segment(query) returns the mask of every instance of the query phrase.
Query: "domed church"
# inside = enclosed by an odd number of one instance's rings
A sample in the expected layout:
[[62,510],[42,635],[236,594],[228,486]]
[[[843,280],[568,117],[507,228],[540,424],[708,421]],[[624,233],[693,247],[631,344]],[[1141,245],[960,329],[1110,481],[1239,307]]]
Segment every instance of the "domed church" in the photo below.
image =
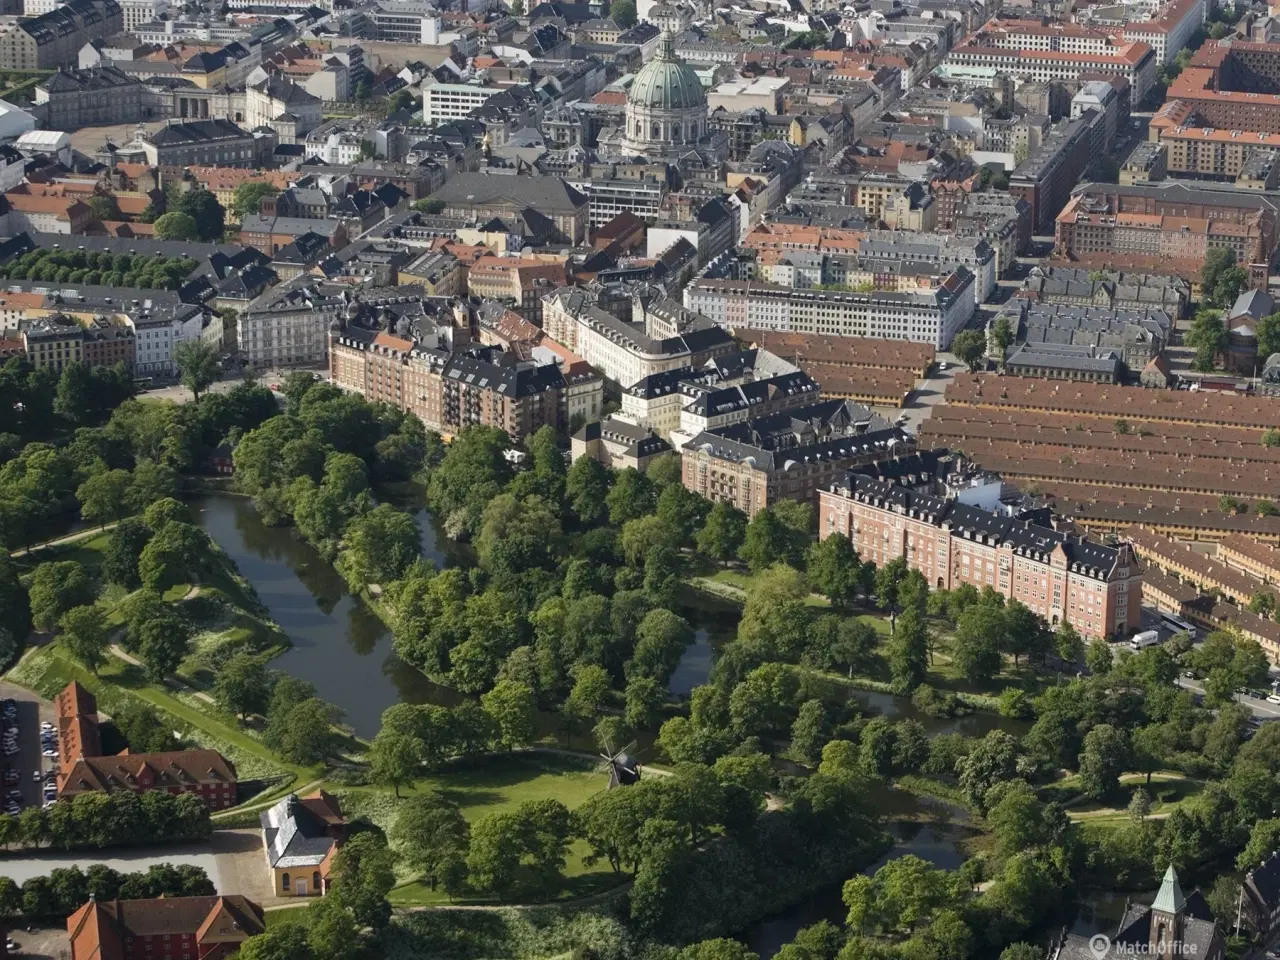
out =
[[720,159],[726,145],[719,143],[724,137],[711,135],[708,124],[707,98],[696,71],[676,55],[674,36],[669,32],[663,32],[655,55],[636,75],[628,91],[625,112],[625,128],[601,137],[601,146],[610,153],[673,161],[693,153]]

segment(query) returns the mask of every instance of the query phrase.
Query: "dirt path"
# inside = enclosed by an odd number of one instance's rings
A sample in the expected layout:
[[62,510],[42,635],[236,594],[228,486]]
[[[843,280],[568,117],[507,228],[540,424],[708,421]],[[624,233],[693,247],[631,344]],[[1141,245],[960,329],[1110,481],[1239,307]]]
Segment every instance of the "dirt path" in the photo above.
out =
[[[190,687],[175,677],[165,678],[165,685],[175,691],[189,693],[204,702],[211,704],[215,703],[214,698],[207,693]],[[118,644],[112,643],[108,649],[110,653],[125,662],[140,668],[145,668],[145,663],[126,651]],[[198,590],[198,587],[193,587],[193,590]]]

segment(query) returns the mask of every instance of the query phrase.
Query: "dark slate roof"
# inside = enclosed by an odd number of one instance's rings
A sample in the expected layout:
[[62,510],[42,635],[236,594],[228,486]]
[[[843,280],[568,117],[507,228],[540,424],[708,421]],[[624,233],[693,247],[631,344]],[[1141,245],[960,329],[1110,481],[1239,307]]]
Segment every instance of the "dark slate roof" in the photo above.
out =
[[158,146],[178,146],[190,143],[196,143],[248,137],[249,133],[232,122],[224,119],[210,119],[168,124],[149,135],[150,141]]
[[272,74],[255,86],[255,89],[291,107],[315,104],[321,102],[319,98],[310,93],[300,86],[282,77]]
[[272,262],[278,263],[309,264],[318,258],[329,246],[328,238],[314,232],[308,231],[297,236],[292,243],[280,249],[274,257]]
[[844,496],[891,507],[938,526],[947,523],[957,534],[968,538],[985,537],[999,543],[1009,542],[1016,551],[1035,556],[1047,556],[1058,544],[1063,547],[1069,564],[1081,563],[1079,573],[1104,579],[1115,564],[1117,549],[1017,519],[993,514],[978,508],[911,489],[906,483],[917,483],[936,475],[937,461],[947,451],[930,451],[925,454],[914,454],[890,464],[878,464],[852,471],[834,488]]
[[228,56],[221,50],[211,52],[202,52],[193,56],[183,64],[183,72],[213,72],[224,67]]
[[820,389],[818,383],[801,370],[772,378],[704,392],[684,408],[699,416],[710,418],[761,406],[781,393],[788,396],[809,394],[816,398]]
[[433,196],[449,204],[470,204],[481,205],[503,200],[551,213],[571,212],[588,205],[588,199],[562,179],[555,177],[532,177],[491,175],[480,173],[463,173],[449,179]]
[[107,91],[123,86],[139,85],[141,81],[125,74],[115,67],[108,64],[95,68],[83,70],[60,70],[38,86],[52,94],[95,91]]
[[642,399],[651,399],[680,392],[680,383],[684,380],[697,376],[692,367],[683,367],[652,374],[643,378],[628,388],[626,392]]
[[557,364],[540,365],[525,361],[511,363],[512,356],[494,348],[479,348],[451,355],[444,369],[444,377],[471,386],[490,389],[506,397],[527,397],[553,389],[563,389],[566,383]]
[[1274,851],[1259,865],[1246,873],[1245,882],[1264,904],[1273,909],[1280,905],[1280,851]]
[[316,866],[328,855],[335,842],[326,830],[326,825],[295,795],[291,794],[260,815],[269,863],[274,867]]
[[539,4],[530,11],[528,17],[530,24],[542,19],[562,18],[569,24],[577,24],[596,19],[596,13],[591,6],[585,3],[571,3],[547,2]]
[[641,459],[671,450],[670,444],[650,430],[617,418],[610,417],[605,420],[586,424],[573,438],[583,441],[602,439],[612,442],[627,444],[623,455]]

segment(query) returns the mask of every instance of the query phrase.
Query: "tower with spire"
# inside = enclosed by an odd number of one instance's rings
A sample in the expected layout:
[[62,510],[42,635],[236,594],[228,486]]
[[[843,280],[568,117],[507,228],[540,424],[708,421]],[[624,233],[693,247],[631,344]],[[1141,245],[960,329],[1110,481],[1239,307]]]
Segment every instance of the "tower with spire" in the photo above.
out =
[[1225,938],[1222,927],[1216,922],[1203,895],[1197,888],[1189,896],[1184,894],[1175,868],[1169,864],[1152,904],[1128,903],[1123,920],[1115,932],[1103,931],[1107,952],[1097,953],[1098,938],[1064,932],[1049,950],[1048,960],[1110,960],[1141,955],[1156,960],[1225,960]]

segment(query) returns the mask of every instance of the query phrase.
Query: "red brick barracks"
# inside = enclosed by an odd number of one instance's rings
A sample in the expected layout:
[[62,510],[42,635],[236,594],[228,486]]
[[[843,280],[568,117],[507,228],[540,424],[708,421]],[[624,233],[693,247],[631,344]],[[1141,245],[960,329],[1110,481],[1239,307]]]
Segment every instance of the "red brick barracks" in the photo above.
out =
[[237,778],[235,766],[216,751],[205,749],[133,754],[126,751],[116,756],[102,756],[96,701],[92,694],[73,681],[55,697],[56,722],[59,751],[58,798],[69,797],[85,792],[127,790],[137,793],[160,789],[171,794],[196,793],[211,811],[236,806]]
[[950,590],[966,582],[980,589],[989,586],[1007,598],[1017,599],[1053,625],[1067,620],[1086,638],[1125,635],[1140,626],[1142,578],[1136,557],[1127,545],[1108,546],[933,494],[942,484],[935,480],[946,451],[933,451],[846,474],[843,481],[819,492],[820,538],[844,532],[862,558],[880,565],[901,556],[927,579],[931,588]]

